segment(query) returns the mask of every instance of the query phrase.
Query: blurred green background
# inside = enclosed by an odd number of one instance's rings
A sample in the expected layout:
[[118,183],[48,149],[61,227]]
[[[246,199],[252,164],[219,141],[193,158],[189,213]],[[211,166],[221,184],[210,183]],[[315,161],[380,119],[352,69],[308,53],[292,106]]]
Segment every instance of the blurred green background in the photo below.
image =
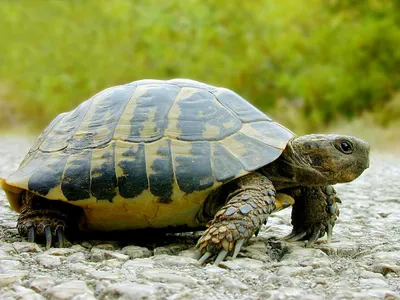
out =
[[[368,126],[379,127],[386,133],[391,128],[397,128],[400,114],[400,0],[310,0],[306,1],[286,0],[266,0],[252,1],[220,0],[216,1],[200,0],[86,0],[53,1],[39,0],[0,0],[0,123],[2,129],[28,128],[38,132],[60,112],[71,110],[79,103],[106,87],[145,78],[166,78],[185,77],[233,89],[269,115],[298,133],[346,127],[351,131],[358,127],[366,132]],[[392,139],[400,139],[396,131],[390,135]]]

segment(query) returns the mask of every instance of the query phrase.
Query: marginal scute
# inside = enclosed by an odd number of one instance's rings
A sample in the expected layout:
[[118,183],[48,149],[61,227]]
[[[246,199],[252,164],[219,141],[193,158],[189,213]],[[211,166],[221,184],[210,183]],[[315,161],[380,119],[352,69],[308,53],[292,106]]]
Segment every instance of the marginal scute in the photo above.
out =
[[57,187],[61,182],[63,171],[69,155],[65,151],[61,153],[44,153],[40,155],[37,159],[37,163],[39,163],[36,168],[32,169],[32,175],[29,180],[28,185],[28,189],[33,192],[40,195],[45,196],[48,194],[51,189]]
[[116,145],[116,162],[118,178],[118,187],[120,195],[124,198],[133,200],[145,190],[148,188],[148,181],[146,167],[145,147],[144,143],[137,144],[118,141]]
[[71,154],[68,159],[66,164],[64,174],[62,179],[61,188],[63,194],[68,201],[84,200],[90,198],[90,173],[91,167],[92,149],[87,149],[85,150]]
[[155,196],[159,197],[159,201],[163,203],[168,203],[172,201],[173,188],[174,180],[174,172],[172,162],[172,156],[170,143],[170,139],[163,139],[158,141],[153,144],[146,144],[147,171],[149,180],[149,188],[151,193]]
[[91,194],[98,200],[107,200],[111,202],[116,195],[117,180],[116,176],[115,163],[115,143],[110,143],[107,147],[98,149],[93,149],[92,153],[91,168],[91,188],[90,186]]

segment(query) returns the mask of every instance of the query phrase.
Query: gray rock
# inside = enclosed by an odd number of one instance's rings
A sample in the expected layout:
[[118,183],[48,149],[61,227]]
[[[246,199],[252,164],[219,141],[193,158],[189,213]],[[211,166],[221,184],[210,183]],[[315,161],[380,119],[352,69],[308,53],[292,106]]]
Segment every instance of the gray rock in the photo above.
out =
[[123,248],[122,247],[121,251],[123,254],[128,255],[131,259],[140,258],[146,258],[151,256],[152,254],[152,252],[146,248],[145,247],[133,246],[127,246]]
[[37,262],[42,266],[48,268],[54,268],[61,265],[62,263],[60,257],[46,254],[41,254],[36,257]]
[[167,283],[180,283],[186,286],[192,287],[196,285],[197,281],[197,280],[186,274],[182,273],[178,271],[160,268],[156,268],[148,270],[144,270],[141,274],[144,278],[151,281]]
[[244,291],[248,289],[248,286],[237,279],[226,277],[222,277],[220,282],[221,286],[225,287],[228,290],[232,292],[239,292]]
[[20,277],[13,274],[0,274],[0,288],[3,287],[9,286],[11,284],[21,279],[20,278]]
[[53,278],[49,276],[38,276],[36,277],[30,281],[29,286],[34,290],[37,292],[42,292],[51,287],[54,286],[55,282]]
[[181,266],[186,266],[195,265],[200,266],[197,259],[192,258],[183,256],[160,255],[158,255],[153,257],[153,259],[156,264],[164,267]]
[[3,273],[11,273],[15,271],[15,270],[19,270],[23,269],[23,266],[21,262],[16,260],[0,260],[0,274]]
[[277,272],[278,275],[281,276],[295,277],[296,276],[307,275],[311,273],[313,269],[311,266],[305,267],[299,267],[293,268],[295,267],[290,267],[282,266]]
[[93,291],[89,289],[85,282],[80,280],[72,280],[52,287],[46,290],[45,295],[54,299],[66,300],[69,299],[81,299],[90,300],[95,299]]
[[14,242],[12,245],[14,249],[15,249],[17,253],[34,253],[43,252],[39,246],[35,243],[23,242]]
[[152,299],[156,299],[157,289],[149,285],[147,285],[130,282],[131,283],[120,283],[114,284],[104,289],[104,290],[100,295],[99,299],[103,300],[122,299],[120,300]]

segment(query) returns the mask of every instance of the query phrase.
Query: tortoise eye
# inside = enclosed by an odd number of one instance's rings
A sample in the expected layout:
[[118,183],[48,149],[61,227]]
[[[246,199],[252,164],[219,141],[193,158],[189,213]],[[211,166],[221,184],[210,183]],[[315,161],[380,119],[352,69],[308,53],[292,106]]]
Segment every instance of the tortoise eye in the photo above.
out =
[[346,154],[351,154],[353,152],[353,148],[352,144],[348,141],[347,140],[343,140],[338,143],[339,148],[338,146],[337,149]]

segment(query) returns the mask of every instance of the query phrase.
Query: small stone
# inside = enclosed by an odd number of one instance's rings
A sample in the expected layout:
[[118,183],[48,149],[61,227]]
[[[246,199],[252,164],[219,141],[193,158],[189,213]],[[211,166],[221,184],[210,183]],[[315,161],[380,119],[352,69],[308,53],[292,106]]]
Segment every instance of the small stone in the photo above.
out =
[[84,253],[80,252],[76,252],[78,253],[75,253],[67,257],[67,262],[72,263],[82,262],[86,260]]
[[143,258],[150,257],[152,254],[152,252],[148,249],[144,247],[134,246],[127,246],[123,248],[122,248],[121,252],[124,254],[129,256],[131,260],[132,259],[139,258]]
[[379,263],[372,266],[372,271],[376,273],[379,273],[385,276],[389,273],[391,273],[400,274],[400,266],[397,266],[393,264],[381,263]]
[[258,270],[264,267],[264,263],[260,261],[254,259],[244,258],[236,258],[235,260],[225,261],[224,261],[220,263],[220,267],[222,267],[233,270],[243,269],[244,270]]
[[0,260],[0,274],[3,273],[10,273],[15,271],[16,270],[21,270],[23,267],[22,263],[16,260]]
[[24,242],[15,242],[12,244],[17,253],[25,253],[23,252],[32,253],[43,252],[40,248],[36,243]]
[[40,300],[45,299],[40,295],[36,293],[36,292],[31,289],[26,288],[22,286],[14,286],[13,288],[17,297],[14,298],[16,298],[26,300]]
[[145,258],[141,259],[136,259],[130,260],[126,262],[122,265],[122,268],[126,269],[129,271],[135,272],[137,270],[143,268],[152,268],[154,264],[154,260],[153,260],[149,258]]
[[108,280],[115,281],[119,279],[121,277],[117,274],[115,274],[111,272],[106,271],[92,270],[87,274],[89,275],[95,279],[98,280]]
[[60,257],[46,254],[41,254],[36,257],[36,261],[42,266],[47,268],[51,268],[59,266],[62,264]]
[[51,248],[46,251],[45,250],[45,254],[57,256],[67,256],[72,254],[76,252],[77,252],[77,250],[72,248]]
[[17,281],[20,279],[18,276],[11,274],[0,274],[0,287],[3,287],[8,286]]
[[104,250],[93,247],[90,252],[89,257],[90,261],[95,262],[99,262],[104,260],[105,258],[105,254],[104,256],[105,251]]
[[181,272],[168,269],[167,269],[155,268],[157,269],[144,270],[141,275],[145,278],[152,281],[167,283],[180,283],[186,286],[192,287],[196,285],[197,281],[189,275],[181,273]]
[[53,278],[49,276],[38,276],[31,281],[29,285],[31,288],[37,292],[42,292],[49,288],[50,287],[54,286],[55,282]]
[[94,247],[96,248],[104,250],[112,251],[115,250],[115,245],[111,244],[99,244]]
[[377,288],[383,288],[388,287],[388,283],[383,279],[377,278],[373,278],[363,279],[364,278],[360,279],[360,283],[361,287],[366,289]]
[[170,245],[162,247],[156,247],[154,250],[154,255],[160,255],[164,254],[171,255],[177,255],[182,251],[187,249],[187,246],[183,244],[170,244]]
[[119,299],[123,300],[136,299],[154,299],[158,298],[156,295],[157,289],[151,286],[143,284],[134,283],[133,281],[129,283],[119,283],[111,285],[103,290],[103,291],[100,295],[99,299]]
[[184,266],[182,267],[188,266],[199,265],[198,260],[193,258],[182,256],[161,255],[157,256],[154,256],[153,260],[159,265],[164,266],[162,267]]
[[248,289],[248,286],[242,283],[240,280],[227,277],[222,277],[221,280],[221,286],[225,287],[226,289],[230,291],[235,292],[243,291]]
[[113,251],[105,251],[104,253],[104,257],[107,259],[115,259],[121,261],[125,261],[129,259],[129,256],[124,254]]
[[72,298],[77,299],[81,299],[90,300],[95,299],[92,291],[88,287],[84,281],[78,280],[72,280],[52,287],[46,290],[45,295],[52,298],[63,300],[72,299]]
[[293,277],[302,275],[306,275],[311,273],[313,269],[311,266],[305,267],[290,267],[284,266],[280,268],[277,273],[280,276],[284,276]]
[[375,278],[384,279],[384,276],[382,274],[378,273],[376,273],[368,271],[364,271],[360,273],[360,277],[363,278],[367,279],[370,278]]

